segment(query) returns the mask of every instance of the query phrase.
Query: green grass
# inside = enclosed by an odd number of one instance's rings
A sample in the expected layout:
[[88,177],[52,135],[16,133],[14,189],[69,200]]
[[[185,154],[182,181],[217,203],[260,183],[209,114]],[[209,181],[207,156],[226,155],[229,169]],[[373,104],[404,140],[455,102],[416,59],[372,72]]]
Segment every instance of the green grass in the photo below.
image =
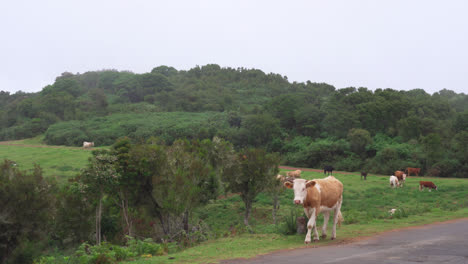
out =
[[79,173],[81,169],[85,167],[91,154],[90,150],[84,149],[77,147],[47,146],[42,143],[41,137],[37,137],[35,138],[8,142],[16,145],[4,145],[0,144],[0,159],[7,159],[15,161],[19,169],[28,171],[34,169],[34,164],[38,164],[43,170],[43,174],[46,176],[54,176],[61,182],[65,181],[66,179],[74,176]]
[[[345,221],[341,227],[337,229],[337,240],[332,241],[328,238],[311,245],[318,246],[330,244],[339,244],[357,237],[364,237],[390,230],[465,217],[468,215],[468,179],[452,179],[430,178],[440,189],[432,192],[418,190],[418,181],[426,178],[409,177],[403,188],[393,189],[389,187],[388,176],[368,176],[367,181],[361,181],[358,173],[349,175],[336,174],[335,176],[344,184],[344,200],[342,210]],[[304,247],[304,241],[305,235],[297,235],[287,236],[279,234],[278,231],[282,224],[281,219],[279,225],[274,226],[271,213],[271,197],[266,194],[262,194],[257,197],[252,214],[251,224],[254,234],[248,234],[242,224],[243,205],[239,196],[235,195],[225,199],[218,200],[198,210],[195,217],[206,222],[219,237],[178,253],[126,262],[131,264],[150,263],[215,263],[223,259],[242,258],[248,258],[278,250]],[[281,205],[279,212],[279,220],[290,214],[291,210],[296,210],[302,214],[302,208],[292,204],[293,194],[291,190],[285,190],[280,197]],[[303,177],[307,179],[318,178],[323,178],[323,173],[303,172]],[[392,216],[387,212],[392,208],[401,209],[400,213]],[[318,219],[319,234],[324,218],[320,215]],[[328,237],[331,233],[331,223],[328,227]]]

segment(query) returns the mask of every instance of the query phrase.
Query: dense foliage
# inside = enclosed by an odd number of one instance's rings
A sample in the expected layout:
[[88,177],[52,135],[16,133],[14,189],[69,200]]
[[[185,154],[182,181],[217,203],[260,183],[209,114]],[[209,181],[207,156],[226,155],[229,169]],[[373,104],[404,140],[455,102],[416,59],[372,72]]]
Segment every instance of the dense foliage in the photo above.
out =
[[232,142],[236,148],[251,147],[265,147],[270,151],[279,152],[287,164],[315,168],[332,163],[337,170],[367,170],[371,172],[389,174],[396,170],[409,166],[422,168],[423,174],[444,177],[468,177],[468,162],[466,158],[466,134],[468,130],[468,96],[444,89],[431,95],[420,89],[401,91],[390,89],[371,90],[351,87],[339,89],[324,83],[290,83],[287,77],[254,69],[237,68],[223,68],[212,64],[181,71],[165,66],[160,66],[147,73],[139,74],[106,70],[78,74],[64,73],[38,93],[16,93],[0,92],[0,140],[16,139],[34,136],[46,132],[46,143],[78,146],[83,141],[93,141],[98,145],[111,145],[120,135],[143,141],[152,136],[159,136],[169,145],[178,138],[204,139],[218,136]]

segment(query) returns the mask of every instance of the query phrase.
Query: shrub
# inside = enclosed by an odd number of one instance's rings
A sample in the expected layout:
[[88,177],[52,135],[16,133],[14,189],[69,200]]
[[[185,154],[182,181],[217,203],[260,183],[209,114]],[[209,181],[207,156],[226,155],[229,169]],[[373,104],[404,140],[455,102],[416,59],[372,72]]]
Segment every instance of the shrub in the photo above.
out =
[[393,217],[398,219],[403,218],[407,218],[409,215],[407,211],[403,208],[399,208],[401,209],[397,209],[393,215]]
[[163,248],[160,244],[154,243],[151,238],[149,238],[142,240],[138,240],[131,237],[127,236],[128,242],[127,242],[129,250],[139,256],[146,254],[157,255],[161,255],[164,253]]
[[279,232],[285,235],[291,235],[296,234],[297,230],[297,219],[299,216],[299,215],[296,209],[292,208],[293,209],[290,209],[289,215],[284,216],[283,218],[282,225],[280,225],[279,230]]

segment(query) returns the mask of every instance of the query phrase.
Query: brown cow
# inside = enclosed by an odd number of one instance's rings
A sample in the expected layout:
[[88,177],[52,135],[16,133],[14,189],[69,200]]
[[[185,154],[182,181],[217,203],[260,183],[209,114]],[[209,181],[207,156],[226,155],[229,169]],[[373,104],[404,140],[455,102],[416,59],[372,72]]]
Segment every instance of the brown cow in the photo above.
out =
[[299,170],[294,170],[296,171],[289,171],[286,173],[288,177],[299,178],[300,178],[301,172],[303,171]]
[[419,184],[419,190],[422,191],[424,187],[427,188],[429,188],[429,192],[430,192],[432,188],[433,189],[437,190],[437,187],[433,182],[429,181],[420,181]]
[[303,205],[305,213],[309,219],[307,225],[308,231],[305,238],[305,243],[307,244],[311,242],[311,235],[312,227],[314,230],[314,241],[318,241],[319,237],[316,225],[316,218],[319,213],[322,213],[324,217],[324,223],[322,229],[322,238],[326,238],[327,226],[330,214],[330,211],[334,211],[332,234],[331,238],[332,240],[336,238],[336,223],[340,224],[343,220],[341,213],[341,208],[343,197],[343,184],[333,176],[322,179],[307,180],[303,179],[296,179],[292,182],[285,182],[283,186],[294,190],[294,203]]
[[406,179],[406,174],[402,171],[396,171],[394,172],[394,176],[396,176],[397,177],[399,181],[401,186],[402,186]]
[[417,176],[419,176],[420,170],[422,169],[418,168],[413,168],[409,167],[405,170],[407,173],[409,177],[411,174],[412,173],[416,175]]

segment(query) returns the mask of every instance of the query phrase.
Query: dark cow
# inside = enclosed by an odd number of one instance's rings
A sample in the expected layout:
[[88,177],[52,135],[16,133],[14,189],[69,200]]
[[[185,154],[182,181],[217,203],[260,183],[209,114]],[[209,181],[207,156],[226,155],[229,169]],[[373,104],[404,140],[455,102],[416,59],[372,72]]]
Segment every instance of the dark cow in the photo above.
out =
[[361,172],[361,181],[364,176],[364,180],[366,180],[367,174],[367,172]]
[[437,190],[437,187],[433,182],[429,181],[420,181],[419,184],[419,190],[422,191],[424,187],[425,188],[429,188],[429,190],[430,192],[432,188],[433,189]]
[[404,171],[407,172],[407,176],[410,176],[411,174],[412,173],[416,175],[417,176],[419,176],[420,170],[422,169],[418,168],[413,168],[409,167]]
[[328,165],[324,167],[324,174],[327,174],[328,172],[328,175],[331,175],[334,169],[333,166]]

